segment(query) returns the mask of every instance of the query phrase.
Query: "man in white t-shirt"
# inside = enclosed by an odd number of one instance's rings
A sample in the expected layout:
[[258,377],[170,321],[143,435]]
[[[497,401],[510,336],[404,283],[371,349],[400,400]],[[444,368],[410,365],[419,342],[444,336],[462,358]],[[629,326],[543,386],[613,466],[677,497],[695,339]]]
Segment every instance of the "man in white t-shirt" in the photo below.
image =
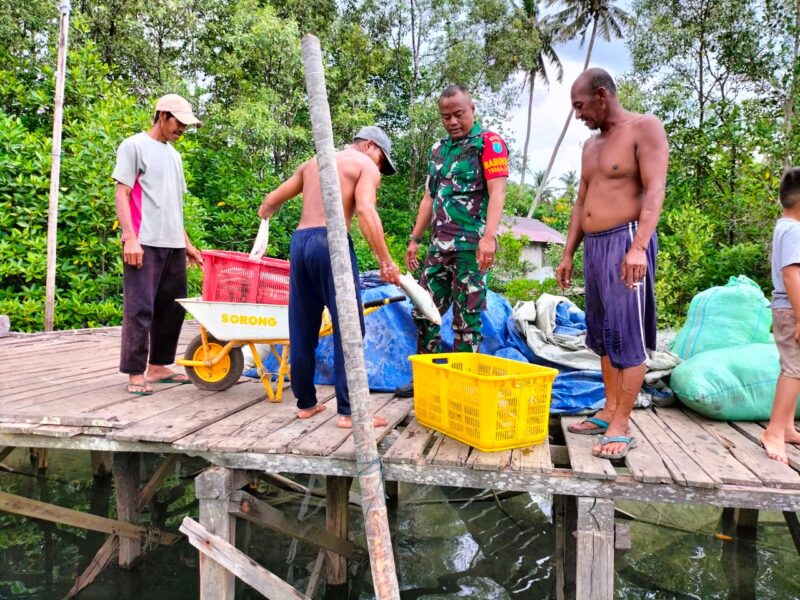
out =
[[131,394],[148,395],[153,393],[151,384],[155,382],[186,383],[189,379],[167,367],[174,362],[184,313],[183,308],[174,300],[187,296],[186,263],[202,265],[202,255],[190,242],[183,223],[183,194],[187,192],[181,157],[169,143],[179,139],[188,125],[197,125],[201,122],[194,116],[190,103],[178,95],[168,93],[157,101],[152,125],[149,131],[134,135],[124,140],[117,150],[117,159],[112,178],[117,182],[115,196],[117,217],[122,234],[123,252],[123,318],[120,371],[129,375],[127,390]]

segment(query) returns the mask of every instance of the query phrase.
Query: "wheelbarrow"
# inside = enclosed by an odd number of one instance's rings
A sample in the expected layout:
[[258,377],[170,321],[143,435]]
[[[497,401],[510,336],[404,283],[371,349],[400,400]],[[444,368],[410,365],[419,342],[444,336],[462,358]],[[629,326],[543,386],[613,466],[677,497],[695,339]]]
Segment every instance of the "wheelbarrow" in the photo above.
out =
[[[244,366],[243,346],[249,347],[259,376],[270,401],[280,403],[286,379],[290,377],[289,370],[289,347],[288,306],[281,305],[229,302],[204,301],[198,297],[177,300],[200,324],[200,334],[191,340],[187,347],[183,358],[176,361],[179,365],[184,366],[188,377],[199,389],[217,391],[228,389],[240,379]],[[279,363],[277,372],[266,371],[255,344],[268,344],[272,353]],[[405,296],[400,295],[375,300],[364,303],[362,312],[365,316],[385,305],[405,300]],[[334,329],[326,310],[320,330],[320,336],[330,335]],[[281,346],[280,354],[275,346]]]

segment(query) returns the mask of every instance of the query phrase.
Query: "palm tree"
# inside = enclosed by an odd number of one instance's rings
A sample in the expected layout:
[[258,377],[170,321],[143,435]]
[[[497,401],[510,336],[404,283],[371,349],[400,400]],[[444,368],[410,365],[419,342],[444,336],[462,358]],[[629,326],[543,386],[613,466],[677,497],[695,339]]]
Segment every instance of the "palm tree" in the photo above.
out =
[[[584,64],[584,71],[588,68],[597,34],[607,41],[623,37],[623,26],[629,23],[631,16],[621,8],[612,4],[612,0],[548,0],[548,5],[552,6],[562,1],[566,7],[552,17],[559,32],[558,41],[568,41],[580,35],[582,48],[586,40],[586,36],[590,29],[589,43]],[[553,151],[545,172],[546,181],[573,116],[573,109],[571,108]],[[541,198],[541,187],[537,192],[528,214],[530,218]]]
[[522,5],[515,7],[518,16],[522,22],[524,30],[537,33],[540,41],[540,47],[534,59],[534,64],[531,69],[527,71],[523,88],[529,84],[529,92],[526,135],[523,152],[522,172],[520,185],[524,186],[527,172],[528,150],[531,132],[532,108],[536,78],[540,78],[549,87],[550,79],[545,64],[548,60],[556,70],[556,80],[561,83],[563,76],[563,67],[560,60],[553,47],[555,30],[548,24],[539,20],[539,14],[538,0],[523,0]]
[[559,177],[559,181],[564,185],[563,197],[569,198],[570,202],[574,202],[577,194],[577,190],[579,182],[576,170],[570,170]]

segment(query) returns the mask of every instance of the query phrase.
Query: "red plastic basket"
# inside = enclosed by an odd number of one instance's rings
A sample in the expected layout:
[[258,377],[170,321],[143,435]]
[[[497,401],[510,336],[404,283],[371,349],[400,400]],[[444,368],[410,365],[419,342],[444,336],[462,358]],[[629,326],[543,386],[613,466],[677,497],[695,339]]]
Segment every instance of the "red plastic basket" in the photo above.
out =
[[247,254],[233,251],[205,250],[202,254],[204,262],[204,275],[202,297],[204,301],[239,302],[266,304],[287,305],[289,296],[289,261],[265,257],[259,260],[250,259]]

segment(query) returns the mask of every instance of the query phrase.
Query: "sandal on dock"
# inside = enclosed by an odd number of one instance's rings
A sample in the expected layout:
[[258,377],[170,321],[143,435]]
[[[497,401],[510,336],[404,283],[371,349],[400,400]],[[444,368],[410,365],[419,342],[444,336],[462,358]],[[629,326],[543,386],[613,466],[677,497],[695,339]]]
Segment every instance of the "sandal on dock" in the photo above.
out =
[[593,455],[600,458],[612,460],[625,458],[630,451],[636,447],[636,438],[632,436],[602,436],[599,441],[601,447],[611,443],[622,443],[626,444],[625,448],[621,451],[617,453],[604,453],[602,450],[598,451],[592,450]]
[[[593,435],[605,433],[609,425],[609,423],[601,419],[594,417],[590,417],[577,424],[568,426],[568,431],[572,433],[584,435]],[[588,422],[597,426],[598,427],[580,429],[575,426],[578,425],[582,425]]]

